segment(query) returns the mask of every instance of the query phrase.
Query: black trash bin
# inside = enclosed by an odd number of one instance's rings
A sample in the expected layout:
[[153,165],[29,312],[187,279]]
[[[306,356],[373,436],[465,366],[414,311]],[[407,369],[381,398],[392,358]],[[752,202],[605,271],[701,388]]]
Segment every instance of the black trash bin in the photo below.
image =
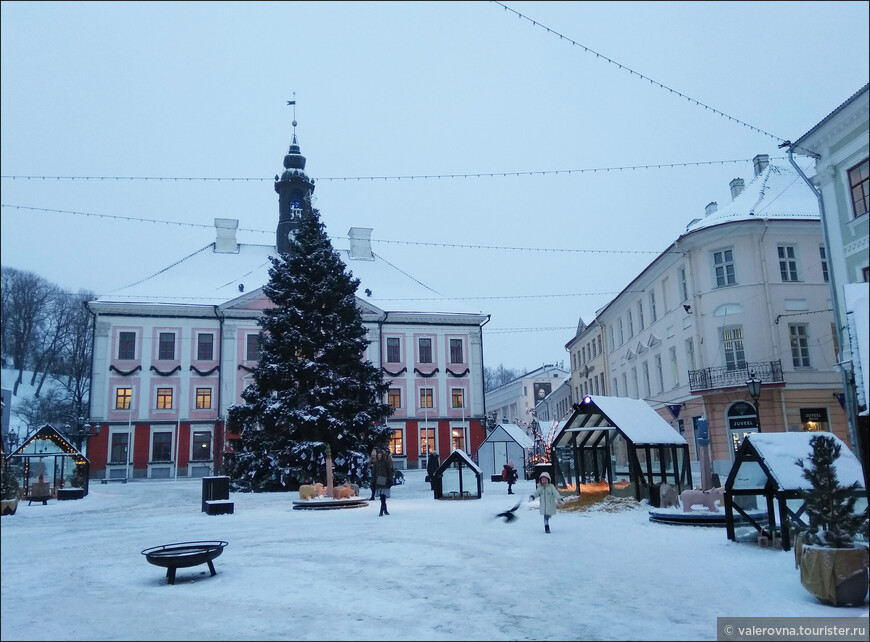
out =
[[209,512],[207,506],[207,501],[222,500],[229,500],[229,486],[230,478],[227,476],[215,476],[213,477],[202,477],[202,512]]

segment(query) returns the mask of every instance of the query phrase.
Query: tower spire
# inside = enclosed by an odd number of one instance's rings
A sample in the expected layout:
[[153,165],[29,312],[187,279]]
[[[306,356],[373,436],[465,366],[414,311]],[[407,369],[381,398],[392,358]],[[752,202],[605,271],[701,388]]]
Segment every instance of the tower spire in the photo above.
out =
[[293,106],[294,114],[292,122],[293,130],[291,143],[283,161],[284,170],[280,178],[276,174],[274,187],[279,196],[279,220],[276,233],[276,246],[279,253],[287,253],[290,248],[290,238],[298,228],[302,216],[311,213],[311,197],[314,190],[314,181],[305,174],[306,159],[301,153],[296,134],[297,121],[295,117],[296,103],[294,91],[294,100],[287,101],[287,106]]
[[295,143],[296,139],[296,128],[297,124],[296,115],[296,109],[295,90],[293,93],[293,100],[287,101],[287,106],[293,106],[293,118],[292,122],[293,132],[293,137],[292,139]]

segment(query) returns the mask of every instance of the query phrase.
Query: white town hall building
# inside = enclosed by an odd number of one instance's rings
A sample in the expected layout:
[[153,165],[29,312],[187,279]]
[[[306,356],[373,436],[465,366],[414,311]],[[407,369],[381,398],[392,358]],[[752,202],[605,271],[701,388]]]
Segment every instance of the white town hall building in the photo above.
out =
[[[310,208],[314,182],[304,173],[305,163],[294,132],[282,175],[274,180],[280,203],[275,246],[237,243],[238,219],[214,219],[216,241],[146,279],[87,304],[95,319],[89,423],[100,428],[87,442],[91,480],[161,479],[222,475],[223,454],[229,449],[224,423],[229,406],[242,402],[241,394],[258,362],[258,319],[263,309],[272,305],[261,289],[268,282],[269,256],[277,256],[304,208]],[[346,249],[335,246],[352,275],[361,280],[357,300],[370,343],[365,358],[381,369],[390,386],[386,401],[396,408],[388,423],[393,429],[391,448],[398,468],[423,468],[430,449],[444,457],[457,448],[473,454],[485,438],[482,329],[490,317],[479,312],[405,311],[385,310],[375,305],[376,296],[422,300],[432,295],[422,285],[371,251],[371,228],[350,228]]]

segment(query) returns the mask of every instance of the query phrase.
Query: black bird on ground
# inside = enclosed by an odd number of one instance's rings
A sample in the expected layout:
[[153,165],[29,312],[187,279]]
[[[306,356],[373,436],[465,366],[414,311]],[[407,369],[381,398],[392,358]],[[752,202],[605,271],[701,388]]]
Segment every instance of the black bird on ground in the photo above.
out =
[[506,511],[500,513],[496,515],[496,518],[504,518],[505,523],[509,523],[518,518],[515,512],[518,509],[522,502],[520,501],[512,508]]

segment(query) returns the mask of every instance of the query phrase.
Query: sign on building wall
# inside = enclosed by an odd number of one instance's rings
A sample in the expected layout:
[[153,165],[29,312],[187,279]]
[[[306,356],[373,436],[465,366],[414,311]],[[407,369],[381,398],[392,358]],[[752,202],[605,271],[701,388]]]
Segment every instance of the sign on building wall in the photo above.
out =
[[544,383],[534,383],[533,388],[535,399],[535,404],[541,401],[552,392],[552,385],[549,381]]

